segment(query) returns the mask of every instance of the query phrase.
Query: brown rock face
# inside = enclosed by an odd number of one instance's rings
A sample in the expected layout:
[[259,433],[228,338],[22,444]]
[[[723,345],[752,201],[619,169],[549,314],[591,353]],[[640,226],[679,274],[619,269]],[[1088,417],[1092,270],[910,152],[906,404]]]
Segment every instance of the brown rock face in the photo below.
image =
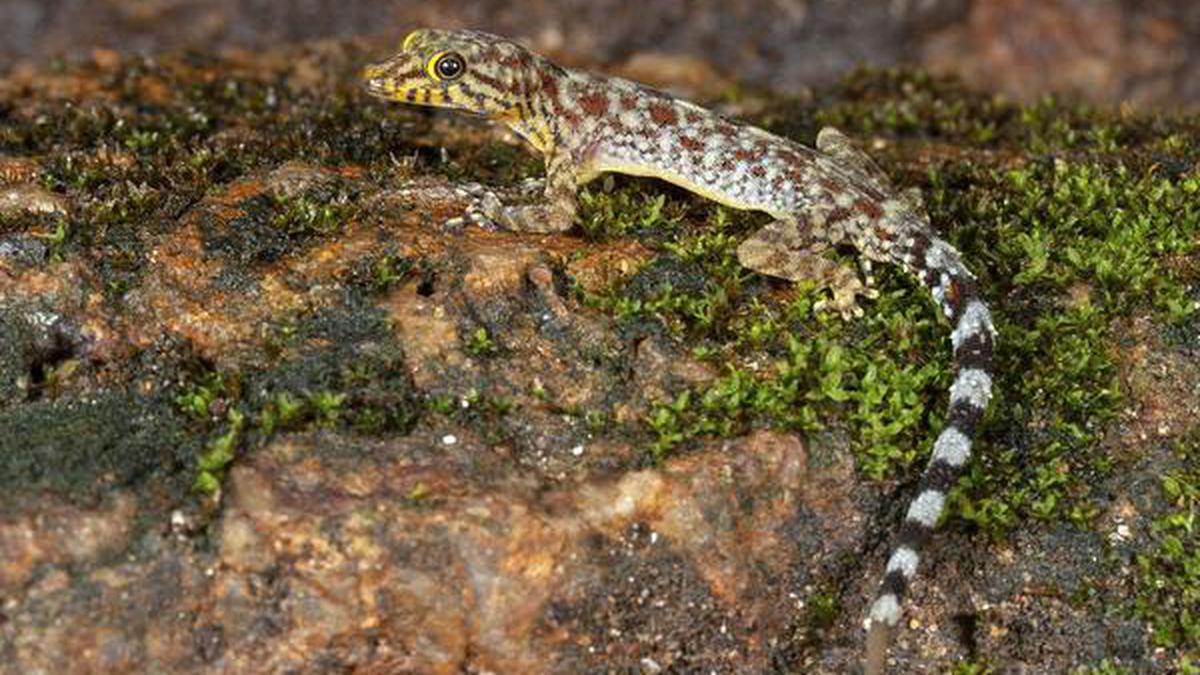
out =
[[[127,528],[127,501],[76,520],[75,541],[63,541],[62,516],[5,524],[6,589],[19,590],[38,564],[41,580],[13,597],[6,630],[11,637],[58,615],[54,630],[15,643],[14,664],[21,671],[89,672],[106,669],[190,671],[279,672],[323,662],[363,672],[457,673],[465,667],[492,672],[571,672],[642,660],[683,668],[701,664],[741,672],[761,672],[795,608],[785,589],[801,587],[810,570],[852,548],[860,518],[849,501],[829,496],[845,492],[853,473],[846,466],[814,471],[794,437],[761,433],[734,444],[718,445],[654,469],[574,482],[538,493],[535,477],[506,470],[504,459],[467,436],[454,443],[426,434],[400,442],[362,442],[320,433],[283,437],[231,472],[223,513],[213,528],[211,552],[198,553],[165,538],[155,558],[104,561],[104,553],[127,545],[110,534]],[[88,584],[71,583],[61,570],[71,563],[89,565]]]
[[[671,621],[662,622],[659,634],[643,632],[661,615],[693,604],[696,629],[730,646],[731,655],[706,654],[705,662],[725,661],[736,669],[761,669],[768,654],[761,637],[777,633],[788,624],[788,603],[779,603],[777,579],[795,574],[788,569],[798,552],[787,533],[794,527],[829,533],[843,531],[835,521],[820,517],[794,522],[797,505],[791,491],[812,480],[801,445],[787,437],[759,436],[735,448],[714,449],[665,466],[606,480],[593,480],[530,496],[529,483],[511,474],[497,484],[469,465],[488,450],[464,438],[447,450],[452,461],[429,461],[440,439],[370,449],[372,456],[392,458],[384,463],[316,460],[321,437],[285,439],[233,474],[229,506],[220,523],[216,546],[221,565],[214,584],[213,619],[226,627],[228,649],[222,657],[236,663],[267,655],[266,668],[278,671],[312,662],[305,645],[324,644],[341,660],[383,673],[388,667],[427,672],[458,672],[464,663],[493,672],[571,672],[567,664],[599,666],[612,656],[647,656],[666,664],[683,657],[671,654]],[[289,596],[278,610],[244,606],[241,589],[267,573]],[[357,654],[335,645],[366,630],[372,635],[376,653]],[[847,537],[832,537],[812,560],[835,554]],[[639,598],[613,617],[610,601],[626,594]],[[269,617],[283,632],[254,631],[253,626]],[[825,515],[846,520],[853,512],[844,504]]]
[[[369,170],[350,160],[305,161],[305,140],[264,161],[269,148],[301,138],[341,139],[271,110],[275,70],[249,98],[180,101],[223,75],[179,61],[120,81],[121,57],[104,53],[82,73],[32,79],[14,106],[32,121],[48,104],[63,134],[34,138],[36,125],[5,127],[3,147],[42,149],[5,158],[0,237],[0,480],[0,672],[279,672],[326,669],[373,673],[571,673],[622,665],[761,673],[789,640],[805,597],[859,548],[863,521],[848,453],[827,447],[817,467],[797,435],[764,432],[696,443],[694,451],[655,465],[639,426],[656,402],[715,375],[663,335],[625,336],[610,316],[584,305],[562,270],[597,291],[633,275],[654,253],[635,241],[591,242],[577,236],[533,237],[478,231],[443,233],[437,223],[463,206],[445,179],[386,157],[427,152],[419,116],[387,117],[377,129],[402,129]],[[247,74],[212,88],[229,97],[260,80]],[[166,130],[187,123],[203,126],[188,146]],[[143,103],[176,111],[133,120]],[[40,96],[75,96],[68,107]]]
[[[812,309],[819,292],[774,282],[738,268],[734,250],[764,219],[728,212],[649,179],[616,178],[585,185],[578,231],[550,236],[442,227],[464,210],[459,184],[479,179],[515,200],[539,164],[504,137],[468,120],[368,100],[354,73],[383,49],[353,41],[145,58],[105,50],[49,70],[18,68],[0,79],[0,673],[849,673],[861,651],[863,616],[952,381],[946,328],[910,279],[879,269],[880,295],[854,323]],[[1158,523],[1185,509],[1164,495],[1164,476],[1184,475],[1182,439],[1200,414],[1200,321],[1162,325],[1171,303],[1196,301],[1193,202],[1197,122],[1054,106],[1021,107],[913,73],[874,73],[812,100],[744,102],[806,142],[824,118],[856,129],[898,184],[923,186],[933,222],[976,263],[1006,341],[996,382],[1005,384],[950,517],[929,548],[891,656],[895,672],[946,672],[968,661],[982,668],[1061,672],[1118,668],[1168,673],[1190,646],[1156,647],[1138,607],[1152,590],[1138,557],[1159,547],[1162,578],[1187,590]],[[794,45],[826,54],[843,36],[816,19],[819,3],[774,3],[734,31],[821,36],[813,46],[764,33],[765,57],[743,40],[713,43],[718,61],[771,64]],[[226,24],[252,42],[256,23],[209,23],[188,12],[203,2],[44,3],[35,24],[75,35],[57,12],[75,6],[84,29],[93,13],[115,12],[150,34],[170,16],[204,36]],[[639,46],[678,17],[761,8],[753,3],[699,3],[691,14],[680,3],[647,3],[604,24],[603,41],[574,43],[582,23],[537,34],[544,43]],[[1155,243],[1106,265],[1134,236],[1097,246],[1098,223],[1079,216],[1111,213],[1114,231],[1154,223]],[[1030,31],[1109,54],[1115,38],[1057,25],[1056,3]],[[500,29],[534,30],[524,18],[562,4],[505,4]],[[1105,273],[1056,290],[1056,282],[1074,253]],[[855,23],[937,3],[864,4]],[[1163,590],[1155,620],[1172,621],[1188,595]],[[1103,208],[1063,208],[1058,195],[1086,190]],[[353,3],[309,2],[360,26]],[[693,81],[659,57],[628,64]],[[0,1],[0,36],[14,29],[2,20],[28,4]],[[394,5],[436,20],[442,3]],[[1006,63],[1043,68],[1032,56],[998,51]],[[1146,177],[1145,196],[1107,199]],[[700,23],[691,36],[725,35],[719,23]],[[979,26],[1013,22],[994,6]],[[266,5],[225,2],[231,17]],[[591,2],[579,14],[603,15],[609,5]],[[1042,279],[1022,280],[1042,255]],[[1142,291],[1121,289],[1129,267]]]

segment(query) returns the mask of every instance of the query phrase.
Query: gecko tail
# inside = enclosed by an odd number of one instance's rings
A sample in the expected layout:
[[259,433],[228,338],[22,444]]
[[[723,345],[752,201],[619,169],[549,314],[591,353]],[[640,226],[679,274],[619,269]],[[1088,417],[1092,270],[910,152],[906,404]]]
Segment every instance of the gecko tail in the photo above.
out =
[[922,549],[928,542],[943,511],[947,492],[954,486],[969,460],[976,428],[992,396],[992,368],[995,334],[990,312],[979,296],[975,278],[962,262],[960,255],[950,244],[932,234],[923,222],[898,238],[897,245],[888,252],[888,259],[916,276],[930,292],[953,328],[951,335],[956,375],[949,393],[949,405],[945,426],[935,441],[931,458],[919,480],[916,495],[910,504],[890,557],[878,592],[865,622],[868,634],[864,674],[878,675],[884,671],[886,652],[891,636],[901,617],[903,600],[918,568]]

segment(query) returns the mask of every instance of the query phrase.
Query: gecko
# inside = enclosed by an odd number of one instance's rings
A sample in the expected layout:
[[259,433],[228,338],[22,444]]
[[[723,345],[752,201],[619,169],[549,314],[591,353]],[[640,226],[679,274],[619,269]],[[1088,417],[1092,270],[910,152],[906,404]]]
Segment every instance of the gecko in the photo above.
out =
[[[971,455],[973,437],[992,396],[992,364],[996,332],[976,280],[958,251],[935,233],[918,197],[895,189],[884,172],[843,134],[830,126],[819,131],[814,148],[726,118],[697,105],[632,81],[565,68],[509,39],[474,30],[417,29],[404,38],[400,51],[383,62],[365,67],[361,75],[367,93],[383,99],[474,114],[507,126],[544,157],[545,174],[538,203],[507,205],[491,190],[477,186],[465,190],[471,200],[462,219],[513,231],[546,233],[567,231],[576,223],[578,187],[606,171],[661,179],[731,208],[764,212],[774,218],[737,247],[738,262],[756,273],[792,281],[813,280],[831,296],[820,303],[848,318],[863,313],[858,299],[876,297],[870,285],[869,263],[890,263],[917,277],[948,321],[955,370],[945,421],[898,532],[866,618],[863,669],[869,675],[885,671],[887,650],[902,614],[902,603],[943,510],[948,490],[955,484]],[[841,245],[856,248],[866,275],[826,254]]]

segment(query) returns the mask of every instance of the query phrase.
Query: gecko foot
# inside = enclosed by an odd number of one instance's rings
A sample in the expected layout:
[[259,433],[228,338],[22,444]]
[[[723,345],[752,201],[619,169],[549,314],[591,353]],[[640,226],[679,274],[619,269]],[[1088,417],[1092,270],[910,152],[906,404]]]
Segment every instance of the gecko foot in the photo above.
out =
[[[861,317],[865,312],[858,301],[858,297],[873,299],[879,296],[875,289],[868,286],[861,280],[851,273],[848,278],[840,279],[836,281],[827,281],[826,284],[832,295],[831,299],[820,300],[814,304],[814,309],[819,311],[828,309],[838,312],[844,320]],[[842,267],[841,269],[850,272],[848,268]]]
[[744,266],[759,273],[795,281],[811,280],[830,290],[833,298],[816,302],[815,309],[832,309],[847,319],[863,315],[863,311],[857,301],[858,297],[875,298],[878,294],[861,279],[855,269],[823,256],[831,248],[828,242],[813,239],[805,229],[794,221],[778,220],[765,226],[742,243],[737,250],[739,262]]
[[535,199],[544,193],[546,182],[544,178],[534,177],[532,178],[526,178],[516,185],[516,192],[524,199]]
[[454,188],[455,194],[468,202],[464,210],[463,215],[446,220],[443,225],[444,229],[451,232],[456,232],[460,231],[469,224],[485,230],[498,230],[504,208],[503,203],[494,191],[478,183],[465,183]]

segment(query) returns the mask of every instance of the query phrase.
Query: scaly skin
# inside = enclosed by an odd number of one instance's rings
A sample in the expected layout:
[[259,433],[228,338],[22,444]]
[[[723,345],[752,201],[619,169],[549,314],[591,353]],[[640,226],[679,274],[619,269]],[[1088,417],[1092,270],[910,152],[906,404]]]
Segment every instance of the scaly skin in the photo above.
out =
[[730,207],[767,212],[776,219],[739,246],[739,262],[757,272],[790,280],[813,279],[832,290],[831,306],[845,315],[859,312],[856,295],[873,295],[852,270],[820,254],[845,242],[858,249],[864,261],[895,263],[921,280],[949,320],[957,374],[950,391],[948,417],[903,523],[867,620],[866,673],[882,673],[890,634],[901,617],[900,603],[917,569],[919,554],[942,514],[946,492],[954,485],[971,453],[971,437],[991,397],[991,365],[995,338],[990,314],[958,252],[934,233],[916,198],[895,192],[884,174],[837,129],[823,128],[813,149],[724,118],[688,102],[623,79],[602,77],[563,68],[509,40],[480,32],[421,29],[408,34],[398,55],[363,70],[367,91],[382,98],[479,114],[510,127],[545,156],[544,201],[535,205],[505,206],[490,192],[479,190],[467,216],[474,221],[522,231],[553,232],[569,229],[576,219],[576,187],[607,171],[660,178]]

